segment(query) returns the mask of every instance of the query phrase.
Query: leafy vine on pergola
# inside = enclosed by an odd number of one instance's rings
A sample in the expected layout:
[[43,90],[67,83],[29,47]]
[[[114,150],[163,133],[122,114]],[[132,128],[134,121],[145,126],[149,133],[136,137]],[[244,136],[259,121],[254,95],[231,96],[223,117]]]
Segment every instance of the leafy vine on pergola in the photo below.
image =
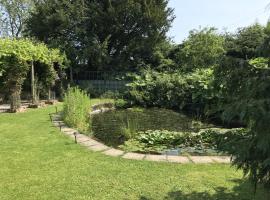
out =
[[49,88],[54,85],[55,81],[57,77],[57,73],[55,69],[55,65],[60,66],[58,67],[63,68],[67,60],[65,54],[63,54],[57,49],[49,49],[45,44],[41,43],[34,42],[28,39],[7,39],[0,39],[0,75],[2,77],[7,88],[11,106],[11,111],[14,112],[20,107],[20,97],[22,85],[28,74],[31,69],[32,73],[32,99],[33,103],[36,103],[36,92],[34,86],[34,67],[35,63],[41,63],[43,67],[46,67],[46,76],[43,83],[45,87]]

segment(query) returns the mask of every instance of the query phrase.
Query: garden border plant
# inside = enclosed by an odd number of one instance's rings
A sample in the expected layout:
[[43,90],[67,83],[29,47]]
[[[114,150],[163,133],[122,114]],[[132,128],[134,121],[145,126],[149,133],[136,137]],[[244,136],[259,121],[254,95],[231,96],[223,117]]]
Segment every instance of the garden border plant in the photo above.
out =
[[90,111],[91,107],[90,98],[86,92],[82,90],[77,87],[69,87],[66,92],[64,96],[63,115],[63,119],[67,125],[76,128],[80,131],[86,134],[90,129],[91,128],[90,121],[91,116],[90,115]]

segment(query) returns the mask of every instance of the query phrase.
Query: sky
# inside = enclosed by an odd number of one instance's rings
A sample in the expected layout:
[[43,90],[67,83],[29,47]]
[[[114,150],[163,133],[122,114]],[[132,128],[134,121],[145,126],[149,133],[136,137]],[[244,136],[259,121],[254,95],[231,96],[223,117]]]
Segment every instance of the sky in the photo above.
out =
[[225,30],[232,32],[236,31],[240,27],[244,27],[258,22],[264,25],[266,24],[270,16],[270,5],[267,9],[268,4],[270,4],[270,0],[169,0],[169,7],[174,8],[174,14],[176,17],[168,34],[168,36],[172,38],[173,42],[180,43],[188,36],[190,30],[195,29],[202,27],[216,27],[221,32]]

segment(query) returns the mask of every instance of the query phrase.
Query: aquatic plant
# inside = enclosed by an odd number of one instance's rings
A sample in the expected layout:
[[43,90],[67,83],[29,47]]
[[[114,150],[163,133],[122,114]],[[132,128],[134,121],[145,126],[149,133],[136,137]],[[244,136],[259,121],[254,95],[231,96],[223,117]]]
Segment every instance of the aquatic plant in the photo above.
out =
[[[221,129],[216,128],[212,129],[203,129],[197,133],[193,132],[176,132],[165,130],[149,130],[142,132],[138,132],[135,137],[125,142],[125,144],[120,146],[120,148],[126,151],[147,152],[161,153],[165,150],[172,149],[176,149],[180,148],[182,153],[199,154],[225,154],[229,149],[228,145],[231,141],[230,139],[237,138],[245,133],[245,129]],[[228,140],[228,135],[230,138]]]
[[129,117],[127,114],[124,120],[123,118],[121,125],[120,130],[121,128],[121,133],[128,141],[128,139],[132,139],[136,136],[138,129],[138,123],[137,123],[138,121]]

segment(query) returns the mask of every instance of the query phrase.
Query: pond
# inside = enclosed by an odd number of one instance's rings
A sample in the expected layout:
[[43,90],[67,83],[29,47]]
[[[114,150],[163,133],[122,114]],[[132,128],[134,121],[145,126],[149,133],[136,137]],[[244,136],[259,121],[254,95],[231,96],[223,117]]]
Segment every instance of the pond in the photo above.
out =
[[[132,109],[119,110],[115,110],[102,113],[98,114],[92,116],[92,133],[95,138],[101,141],[107,145],[117,148],[125,143],[130,138],[126,135],[133,135],[133,137],[140,132],[151,130],[164,130],[176,132],[195,133],[202,129],[213,128],[214,126],[210,124],[200,122],[189,117],[181,113],[171,110],[156,108],[145,109],[137,108],[130,108]],[[187,152],[194,152],[194,149],[190,148],[186,148]],[[171,151],[175,152],[175,148]]]

